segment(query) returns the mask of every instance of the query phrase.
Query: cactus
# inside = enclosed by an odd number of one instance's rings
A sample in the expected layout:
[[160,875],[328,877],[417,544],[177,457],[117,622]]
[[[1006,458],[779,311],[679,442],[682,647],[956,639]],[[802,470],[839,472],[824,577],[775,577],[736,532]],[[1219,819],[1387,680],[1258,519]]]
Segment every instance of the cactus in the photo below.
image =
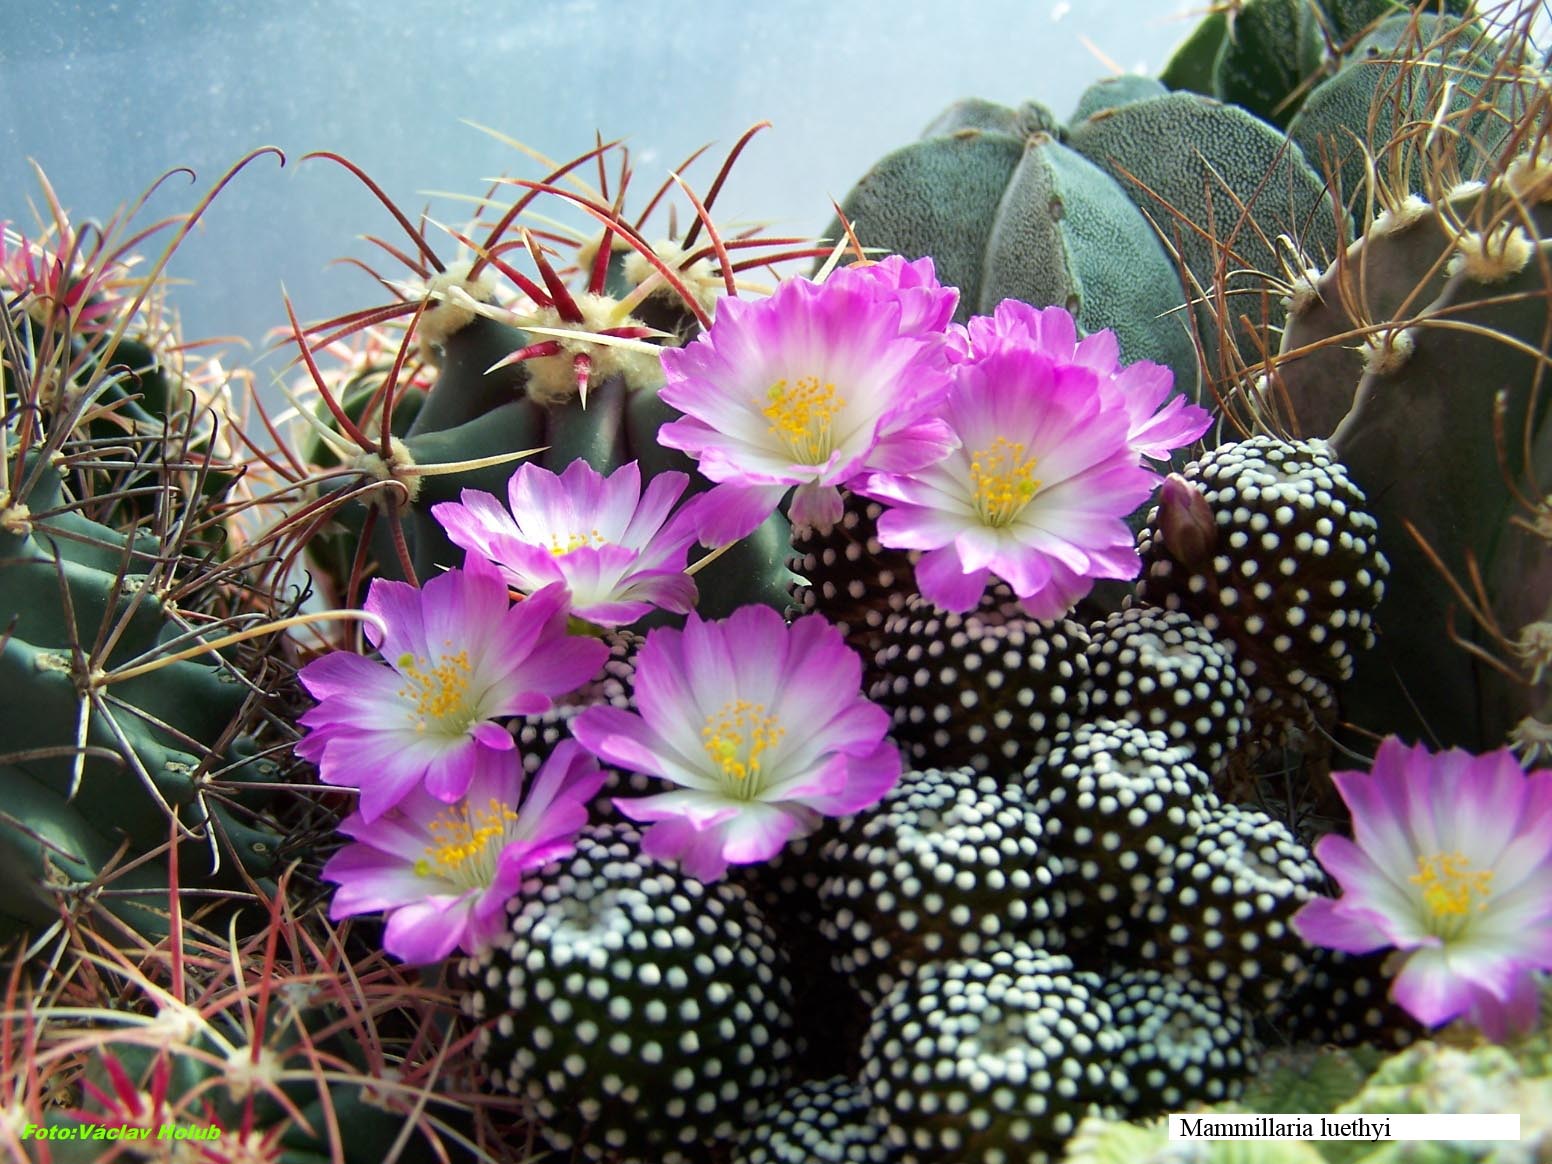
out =
[[[47,930],[65,917],[91,915],[94,899],[131,928],[149,936],[166,932],[165,895],[173,849],[183,850],[187,883],[236,885],[271,873],[281,835],[262,820],[265,793],[242,793],[245,784],[272,779],[278,765],[263,754],[271,733],[260,725],[270,706],[284,703],[289,668],[283,652],[259,644],[265,620],[288,612],[236,546],[227,547],[222,505],[239,473],[234,455],[222,449],[220,399],[189,375],[163,379],[160,401],[137,400],[148,379],[123,373],[115,355],[124,337],[160,315],[158,274],[175,245],[243,160],[178,226],[176,237],[150,274],[117,295],[104,292],[131,245],[114,235],[93,249],[53,200],[57,251],[26,243],[35,265],[61,274],[51,286],[16,283],[14,264],[0,312],[0,360],[19,405],[6,413],[0,480],[0,670],[8,697],[0,708],[6,814],[0,822],[0,857],[17,892],[0,910],[0,934]],[[146,366],[173,368],[179,360],[162,350]]]
[[[267,925],[237,942],[188,918],[171,944],[157,953],[150,974],[116,951],[101,957],[102,995],[88,994],[55,981],[32,982],[40,997],[24,1011],[19,999],[30,983],[13,973],[6,1001],[6,1037],[28,1041],[33,1082],[9,1098],[19,1119],[0,1135],[13,1141],[24,1122],[71,1134],[42,1142],[52,1164],[80,1164],[109,1158],[108,1129],[150,1129],[146,1146],[171,1155],[174,1147],[200,1150],[200,1159],[225,1164],[258,1159],[284,1164],[375,1164],[388,1158],[415,1164],[451,1159],[483,1159],[500,1138],[493,1105],[473,1090],[467,1051],[446,1035],[453,1016],[446,993],[390,962],[346,927],[334,928],[287,899],[301,896],[300,887],[282,877],[274,895],[258,900]],[[180,1127],[216,1135],[206,1143],[157,1143],[158,1133]],[[62,1083],[69,1089],[65,1102],[48,1102],[48,1090]]]
[[[921,139],[884,157],[858,183],[841,207],[861,243],[912,257],[932,255],[942,278],[961,288],[960,318],[990,310],[1004,298],[1067,306],[1085,331],[1116,330],[1125,359],[1152,359],[1172,367],[1178,387],[1199,397],[1198,341],[1209,370],[1222,363],[1207,313],[1194,321],[1182,307],[1209,299],[1226,311],[1247,313],[1256,324],[1280,321],[1275,302],[1245,302],[1257,281],[1231,272],[1275,268],[1284,256],[1277,237],[1289,236],[1300,252],[1331,255],[1344,238],[1319,177],[1280,132],[1237,107],[1185,93],[1172,93],[1148,78],[1122,77],[1101,82],[1085,92],[1065,129],[1037,104],[1000,112],[985,102],[960,102],[933,122]],[[1238,336],[1246,360],[1258,358],[1252,335]],[[1158,150],[1163,140],[1191,142],[1189,150]]]
[[1365,39],[1385,19],[1406,15],[1408,9],[1466,19],[1471,7],[1470,0],[1436,0],[1408,5],[1398,0],[1244,0],[1232,6],[1213,7],[1172,54],[1160,77],[1170,89],[1191,91],[1238,105],[1271,124],[1286,128],[1314,87],[1343,68],[1349,59],[1367,56]]
[[[1500,149],[1537,99],[1533,74],[1524,69],[1513,43],[1501,46],[1479,26],[1446,16],[1412,14],[1388,17],[1363,36],[1337,73],[1319,85],[1287,127],[1291,138],[1328,172],[1351,208],[1365,195],[1368,165],[1394,151],[1415,154],[1408,137],[1445,135],[1454,142],[1453,164],[1463,178],[1474,179],[1493,167]],[[1420,170],[1405,178],[1410,192],[1421,193],[1429,176]],[[1392,165],[1393,174],[1400,179],[1405,171]]]
[[[1030,102],[1018,112],[989,110],[984,102],[961,102],[934,121],[921,139],[882,158],[857,184],[841,207],[861,243],[911,258],[932,255],[940,279],[961,289],[957,319],[989,311],[1004,297],[1068,307],[1086,332],[1114,328],[1126,360],[1146,358],[1171,366],[1180,385],[1196,384],[1196,359],[1187,328],[1175,314],[1182,297],[1173,264],[1134,205],[1092,161],[1070,147],[1052,114]],[[1104,103],[1105,97],[1080,102],[1080,110]]]
[[[1546,540],[1534,525],[1537,505],[1552,487],[1541,367],[1549,326],[1547,167],[1536,144],[1483,187],[1438,188],[1433,203],[1395,189],[1380,192],[1390,205],[1335,264],[1299,288],[1263,396],[1273,425],[1308,436],[1325,436],[1371,501],[1392,566],[1392,588],[1376,615],[1382,633],[1378,650],[1363,659],[1344,701],[1344,715],[1362,733],[1422,736],[1479,751],[1500,747],[1510,729],[1527,715],[1546,719],[1547,689],[1525,681],[1514,655],[1540,680],[1533,628],[1545,619],[1552,599]],[[1447,159],[1429,163],[1446,178],[1453,172]]]
[[[1105,110],[1071,127],[1071,146],[1105,169],[1177,253],[1187,282],[1184,302],[1211,304],[1221,319],[1248,317],[1256,324],[1277,328],[1282,318],[1277,304],[1264,296],[1260,281],[1239,271],[1275,271],[1286,258],[1284,236],[1299,254],[1332,255],[1346,238],[1344,228],[1332,210],[1324,183],[1298,148],[1272,127],[1243,110],[1188,93],[1174,93]],[[1257,358],[1259,337],[1234,327],[1223,333],[1208,326],[1204,346],[1209,368],[1219,367],[1230,335],[1246,360]],[[1158,141],[1187,141],[1190,149],[1158,150]]]
[[[417,286],[394,304],[303,328],[293,322],[294,336],[338,436],[326,437],[336,449],[317,465],[346,479],[307,520],[342,519],[368,544],[367,559],[385,577],[423,578],[459,559],[430,513],[432,504],[457,499],[464,488],[501,493],[518,457],[531,455],[555,472],[579,457],[604,472],[636,459],[646,474],[694,468],[687,456],[656,445],[656,429],[678,414],[659,401],[658,345],[685,343],[709,323],[717,296],[735,291],[737,274],[745,268],[814,254],[811,249],[771,253],[801,240],[719,236],[707,210],[753,130],[733,147],[704,204],[690,194],[697,218],[683,238],[652,244],[621,208],[630,169],[627,154],[612,142],[554,169],[541,181],[511,180],[524,193],[508,207],[490,206],[495,222],[455,236],[475,252],[473,261],[444,265],[425,238],[372,186],[412,238]],[[749,600],[785,605],[787,526],[779,514],[699,575],[702,614],[720,615]],[[410,316],[391,367],[377,374],[370,432],[358,427],[313,359],[312,349],[338,341],[359,328]],[[602,227],[601,234],[580,242],[552,236],[574,248],[583,286],[576,290],[520,218],[540,196],[579,207]],[[579,195],[559,185],[583,164],[597,160],[601,175],[614,158],[620,165],[619,187]],[[402,428],[395,400],[419,370],[435,376],[413,421]],[[337,542],[324,549],[334,558],[333,585],[346,596],[360,592],[360,570],[341,576],[342,549]],[[537,272],[531,278],[512,263],[513,251],[526,252]],[[350,162],[325,154],[369,182]],[[374,498],[366,512],[346,506]]]

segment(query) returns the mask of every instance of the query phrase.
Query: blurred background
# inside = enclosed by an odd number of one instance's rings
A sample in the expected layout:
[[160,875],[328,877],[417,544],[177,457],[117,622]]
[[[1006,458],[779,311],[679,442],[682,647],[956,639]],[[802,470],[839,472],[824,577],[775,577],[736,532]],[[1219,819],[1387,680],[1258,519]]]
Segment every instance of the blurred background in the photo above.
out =
[[796,0],[764,5],[692,0],[626,4],[615,0],[440,0],[287,0],[263,5],[201,0],[35,0],[6,4],[0,43],[0,216],[31,234],[43,205],[30,160],[41,166],[74,220],[104,219],[170,169],[188,166],[198,177],[175,176],[151,198],[142,221],[186,210],[232,162],[256,145],[279,146],[290,160],[259,159],[223,193],[168,269],[187,284],[174,297],[188,338],[228,335],[254,346],[232,359],[278,369],[281,359],[258,359],[269,330],[284,322],[282,286],[305,322],[384,300],[384,293],[360,270],[331,260],[373,254],[357,237],[367,232],[404,243],[385,210],[345,171],[325,161],[298,162],[308,150],[337,150],[362,167],[412,216],[427,206],[438,221],[462,224],[473,209],[439,193],[480,194],[497,174],[541,177],[539,165],[465,121],[480,122],[559,160],[588,150],[596,132],[628,140],[643,199],[698,145],[717,143],[686,176],[703,193],[727,148],[756,121],[771,121],[746,151],[715,210],[718,223],[768,221],[775,233],[814,234],[830,222],[831,208],[879,156],[914,137],[947,103],[970,94],[1009,104],[1039,99],[1065,120],[1088,83],[1116,71],[1157,72],[1192,22],[1190,0],[986,0],[950,5],[937,0]]

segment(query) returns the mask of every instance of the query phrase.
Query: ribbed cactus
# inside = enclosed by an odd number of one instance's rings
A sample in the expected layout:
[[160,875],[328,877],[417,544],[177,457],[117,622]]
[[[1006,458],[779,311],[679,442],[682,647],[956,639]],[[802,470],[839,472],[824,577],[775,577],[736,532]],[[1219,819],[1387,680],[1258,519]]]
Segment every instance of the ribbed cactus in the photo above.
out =
[[1361,221],[1370,165],[1390,169],[1396,182],[1421,193],[1431,177],[1421,166],[1408,173],[1389,156],[1416,156],[1419,141],[1442,158],[1448,157],[1463,178],[1474,179],[1491,172],[1501,148],[1537,101],[1537,68],[1520,57],[1514,44],[1500,44],[1479,25],[1444,15],[1390,15],[1363,35],[1335,73],[1316,87],[1287,127],[1291,138],[1336,181],[1346,204]]
[[1093,160],[1069,146],[1066,133],[1047,109],[1030,102],[1016,112],[980,102],[961,102],[936,119],[921,139],[884,156],[860,180],[841,207],[863,245],[912,258],[930,255],[943,282],[960,288],[958,319],[989,311],[1005,297],[1069,308],[1086,332],[1112,327],[1127,361],[1146,358],[1169,365],[1183,386],[1196,384],[1196,359],[1186,322],[1173,313],[1183,300],[1175,267],[1140,211]]
[[[1205,313],[1193,321],[1190,305],[1210,301],[1259,323],[1280,318],[1277,306],[1244,271],[1274,269],[1287,258],[1286,236],[1300,253],[1332,255],[1343,235],[1318,174],[1280,132],[1240,108],[1188,93],[1170,93],[1158,81],[1130,76],[1100,82],[1084,93],[1066,127],[1036,103],[1014,112],[979,101],[958,102],[930,125],[921,139],[885,156],[861,179],[841,207],[862,244],[911,257],[931,255],[943,280],[961,287],[960,318],[990,310],[1004,298],[1069,308],[1085,332],[1113,329],[1126,359],[1149,359],[1171,366],[1180,390],[1210,399],[1200,384],[1200,349],[1210,375],[1221,363],[1219,336]],[[1258,356],[1249,333],[1235,333],[1247,361]],[[1184,148],[1159,149],[1163,141],[1184,143]]]
[[[243,784],[273,779],[277,768],[254,735],[267,708],[283,700],[288,670],[282,657],[247,645],[215,651],[214,641],[279,613],[282,604],[229,545],[221,507],[238,473],[235,458],[214,456],[225,436],[208,417],[226,421],[216,394],[185,369],[175,344],[155,349],[136,339],[121,365],[124,336],[146,335],[163,291],[154,271],[141,282],[117,281],[125,248],[106,244],[88,249],[57,203],[47,244],[14,238],[13,260],[0,275],[0,373],[19,403],[6,412],[0,473],[0,714],[0,859],[13,892],[0,907],[0,935],[47,927],[66,912],[89,913],[94,899],[143,934],[165,933],[171,839],[178,836],[184,886],[268,875],[281,837],[257,816],[263,798],[242,794]],[[180,220],[179,239],[203,207]]]
[[7,1140],[16,1144],[23,1122],[56,1131],[44,1155],[24,1151],[17,1158],[76,1164],[131,1158],[286,1164],[425,1164],[452,1159],[492,1159],[473,1145],[498,1139],[489,1125],[495,1104],[481,1099],[471,1086],[472,1062],[447,1039],[452,1017],[445,994],[372,947],[372,936],[329,924],[297,902],[307,895],[303,882],[282,877],[273,896],[259,897],[255,911],[266,924],[245,935],[208,930],[190,909],[178,938],[161,951],[167,982],[152,986],[131,963],[110,963],[99,970],[112,1003],[64,999],[56,988],[42,987],[38,997],[18,998],[14,979],[5,997],[7,1045],[27,1045],[29,1070],[41,1079],[68,1080],[68,1087],[51,1101],[41,1086],[29,1085],[13,1090]]
[[1272,424],[1306,436],[1325,436],[1368,497],[1392,565],[1391,588],[1375,617],[1382,632],[1376,652],[1362,658],[1344,700],[1344,716],[1364,733],[1422,736],[1477,750],[1492,750],[1526,715],[1547,719],[1547,689],[1539,684],[1548,654],[1540,628],[1552,607],[1552,552],[1539,517],[1552,484],[1543,353],[1552,330],[1552,280],[1547,271],[1552,170],[1540,153],[1527,153],[1505,163],[1487,186],[1439,190],[1435,202],[1391,192],[1390,205],[1338,261],[1297,291],[1263,397]]
[[[625,151],[605,145],[533,182],[518,181],[523,194],[465,237],[477,256],[471,262],[442,263],[426,239],[395,211],[414,242],[416,287],[403,291],[399,302],[295,331],[300,345],[320,348],[369,324],[410,316],[397,356],[381,355],[378,368],[349,391],[377,398],[359,403],[373,418],[366,432],[356,426],[321,372],[313,367],[317,389],[327,397],[330,424],[349,439],[314,465],[324,469],[344,460],[325,507],[355,535],[344,543],[331,539],[313,560],[345,594],[352,580],[339,572],[358,537],[370,538],[367,565],[387,577],[425,577],[462,559],[429,512],[437,502],[456,501],[464,488],[502,494],[520,453],[556,473],[578,458],[604,473],[635,459],[646,477],[665,470],[692,471],[693,460],[656,442],[658,427],[679,415],[656,396],[662,382],[657,347],[683,345],[709,323],[718,295],[733,293],[740,269],[815,253],[772,254],[799,239],[720,238],[701,203],[684,238],[653,243],[604,192],[583,196],[561,187],[559,180],[585,162],[618,156],[624,178]],[[778,515],[699,574],[701,614],[715,617],[751,600],[784,606],[789,578],[787,523]],[[514,222],[538,197],[577,204],[601,226],[601,233],[577,243],[569,267]],[[412,421],[403,425],[395,399],[417,369],[430,381]],[[714,197],[748,135],[732,151],[708,198]],[[513,263],[514,251],[525,255],[531,275]],[[349,501],[358,497],[377,511],[369,516]],[[383,441],[383,412],[397,438]],[[737,260],[754,246],[756,257]]]
[[1405,21],[1408,8],[1424,13],[1464,18],[1471,8],[1470,0],[1428,0],[1408,5],[1400,0],[1245,0],[1233,6],[1214,7],[1173,53],[1160,78],[1172,89],[1185,89],[1238,105],[1276,126],[1287,126],[1315,87],[1344,68],[1349,61],[1363,61],[1376,46],[1367,37],[1383,22],[1399,16]]

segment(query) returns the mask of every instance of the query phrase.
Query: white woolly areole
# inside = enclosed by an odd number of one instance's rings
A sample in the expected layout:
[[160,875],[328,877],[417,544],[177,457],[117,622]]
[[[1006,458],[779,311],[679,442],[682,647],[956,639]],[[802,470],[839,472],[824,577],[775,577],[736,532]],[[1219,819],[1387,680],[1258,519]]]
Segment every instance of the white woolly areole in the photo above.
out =
[[1552,159],[1544,152],[1520,154],[1506,168],[1500,180],[1513,195],[1522,201],[1540,203],[1552,201]]
[[1281,300],[1284,309],[1290,315],[1299,315],[1323,300],[1318,285],[1322,273],[1314,268],[1307,268],[1291,276],[1289,291]]
[[[666,266],[675,271],[682,283],[691,293],[697,305],[709,317],[714,315],[716,303],[725,291],[725,283],[722,277],[713,267],[709,259],[703,258],[687,263],[689,253],[673,240],[661,240],[652,244],[652,252]],[[658,282],[662,293],[673,295],[677,294],[659,275],[656,267],[642,254],[634,251],[625,259],[624,274],[629,284],[635,288],[653,279]]]
[[352,468],[366,476],[379,481],[396,480],[407,492],[404,504],[411,504],[417,499],[421,486],[421,478],[419,474],[404,472],[415,467],[415,462],[406,445],[398,437],[389,437],[390,456],[385,460],[376,451],[364,452],[353,461]]
[[449,293],[454,287],[478,303],[492,303],[495,298],[495,287],[486,272],[471,280],[472,261],[461,261],[452,264],[425,282],[423,297],[434,302],[421,316],[417,333],[423,343],[440,345],[471,322],[477,314],[473,308],[450,297]]
[[1379,375],[1388,375],[1397,371],[1406,364],[1415,350],[1417,328],[1401,328],[1376,332],[1364,338],[1358,348],[1367,370]]
[[1478,283],[1489,284],[1503,282],[1522,271],[1535,253],[1536,243],[1524,228],[1503,221],[1486,233],[1473,231],[1462,232],[1456,239],[1456,252],[1447,265],[1447,273],[1452,276],[1463,272],[1469,278]]
[[1367,234],[1375,236],[1383,236],[1403,231],[1413,225],[1432,210],[1430,204],[1418,194],[1410,194],[1395,206],[1381,211],[1370,224]]
[[573,298],[584,318],[578,322],[565,321],[553,307],[543,307],[521,320],[520,326],[539,326],[575,334],[561,337],[545,334],[533,336],[537,341],[556,340],[562,349],[556,354],[528,360],[527,392],[539,404],[559,404],[578,394],[578,387],[574,362],[577,355],[586,354],[592,362],[588,382],[591,387],[616,374],[623,375],[631,390],[656,390],[664,381],[659,356],[638,349],[596,341],[595,334],[609,328],[646,326],[632,315],[618,316],[618,299],[591,293],[576,293]]

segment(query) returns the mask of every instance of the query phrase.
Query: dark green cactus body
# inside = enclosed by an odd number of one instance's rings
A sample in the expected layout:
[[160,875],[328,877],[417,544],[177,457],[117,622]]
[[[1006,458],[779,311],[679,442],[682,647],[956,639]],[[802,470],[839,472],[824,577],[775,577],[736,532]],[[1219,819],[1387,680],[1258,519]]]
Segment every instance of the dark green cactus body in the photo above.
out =
[[[708,486],[689,457],[657,444],[658,428],[679,415],[657,398],[657,382],[639,382],[627,370],[594,377],[585,404],[575,391],[552,401],[550,388],[536,391],[529,361],[493,367],[533,341],[527,333],[506,323],[477,315],[439,340],[439,375],[395,450],[408,466],[425,468],[537,449],[529,461],[557,473],[579,458],[606,475],[631,460],[639,461],[644,478],[671,468],[691,475],[689,493]],[[702,617],[720,617],[751,601],[782,607],[787,601],[789,536],[786,520],[778,514],[697,576]],[[461,563],[465,554],[448,539],[431,511],[440,502],[458,501],[464,489],[481,490],[505,500],[508,482],[522,461],[506,461],[451,473],[416,473],[406,477],[414,491],[402,522],[415,573],[422,580]],[[346,536],[325,546],[327,558],[314,557],[314,566],[336,570],[328,576],[342,594],[363,524],[364,510],[354,504],[340,513]],[[382,577],[403,577],[386,520],[379,520],[370,553]],[[689,317],[657,307],[653,325],[676,335]]]
[[1358,41],[1388,17],[1406,19],[1410,10],[1465,19],[1471,8],[1470,0],[1434,0],[1409,5],[1398,0],[1245,0],[1228,7],[1213,7],[1174,51],[1160,78],[1171,90],[1185,90],[1236,104],[1274,125],[1286,127],[1316,87],[1340,69]]
[[[0,863],[21,872],[16,902],[0,907],[0,933],[39,924],[52,901],[51,882],[88,883],[104,869],[124,839],[130,843],[129,860],[166,844],[171,834],[168,812],[174,808],[186,829],[209,826],[207,783],[216,769],[241,770],[242,757],[223,753],[249,692],[224,666],[199,657],[172,662],[141,676],[97,685],[99,704],[87,712],[88,658],[102,671],[130,664],[171,644],[170,650],[195,645],[167,604],[149,588],[147,572],[161,554],[156,539],[119,533],[66,508],[58,472],[44,466],[25,499],[35,517],[0,534],[0,683],[0,745],[3,749],[9,817],[0,821]],[[166,908],[166,862],[143,864],[105,900],[118,916],[150,934],[165,927],[152,911]],[[240,881],[235,863],[262,877],[279,837],[242,824],[222,809],[222,824],[234,841],[218,877],[228,883]],[[185,884],[208,883],[213,869],[194,845],[184,861]],[[11,467],[17,481],[26,481],[37,462],[25,460]],[[120,889],[155,890],[148,899],[120,897]]]
[[[1507,729],[1545,702],[1545,693],[1508,677],[1451,642],[1452,629],[1480,648],[1503,654],[1492,633],[1474,622],[1418,537],[1465,587],[1473,563],[1485,583],[1487,607],[1510,639],[1552,609],[1552,549],[1528,528],[1510,520],[1520,510],[1515,495],[1540,499],[1552,489],[1552,435],[1547,425],[1542,351],[1552,325],[1545,261],[1552,207],[1531,195],[1523,213],[1502,181],[1435,207],[1416,206],[1381,220],[1296,302],[1274,373],[1302,434],[1330,435],[1331,443],[1369,498],[1392,569],[1390,589],[1375,618],[1382,632],[1376,650],[1362,659],[1343,699],[1344,717],[1366,733],[1398,735],[1481,751],[1502,746]],[[1460,251],[1481,250],[1480,226],[1496,221],[1508,232],[1489,236],[1486,256],[1467,262]],[[1498,251],[1519,256],[1495,264]]]
[[[24,931],[40,931],[59,918],[58,892],[85,892],[114,861],[120,843],[86,819],[77,804],[33,777],[30,771],[17,765],[0,765],[0,783],[4,788],[4,808],[0,812],[0,883],[7,887],[6,901],[0,911],[0,942]],[[144,864],[137,869],[113,875],[112,893],[101,899],[112,913],[149,938],[161,937],[167,932],[165,871]]]
[[1318,30],[1305,16],[1310,0],[1247,0],[1228,25],[1227,34],[1213,65],[1211,93],[1219,99],[1241,106],[1258,117],[1273,124],[1284,125],[1302,98],[1303,65],[1313,54],[1318,60],[1320,44]]
[[1213,79],[1217,59],[1228,37],[1228,14],[1224,8],[1214,6],[1174,50],[1160,75],[1161,82],[1172,91],[1188,91],[1213,96]]

